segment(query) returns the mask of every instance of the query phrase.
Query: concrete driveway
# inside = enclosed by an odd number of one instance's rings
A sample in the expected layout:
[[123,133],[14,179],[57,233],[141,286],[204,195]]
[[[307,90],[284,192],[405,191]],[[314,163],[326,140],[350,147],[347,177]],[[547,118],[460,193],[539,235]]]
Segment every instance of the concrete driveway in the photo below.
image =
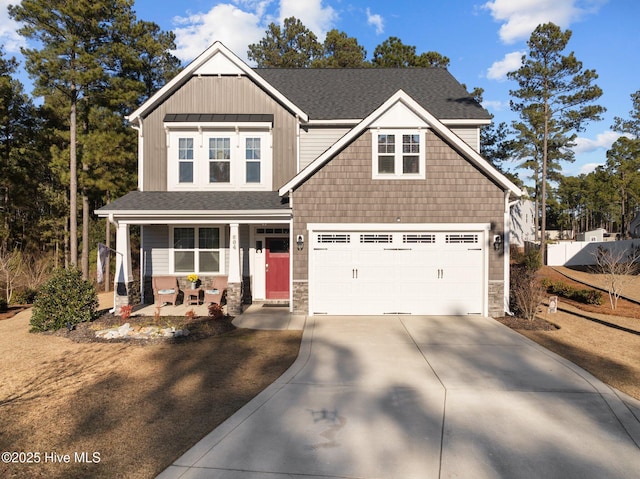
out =
[[279,479],[376,478],[392,479],[427,478],[573,478],[586,479],[637,478],[640,470],[640,409],[638,403],[603,384],[590,374],[491,319],[480,317],[436,317],[388,316],[382,317],[316,317],[307,319],[300,354],[293,366],[278,380],[166,469],[159,478]]

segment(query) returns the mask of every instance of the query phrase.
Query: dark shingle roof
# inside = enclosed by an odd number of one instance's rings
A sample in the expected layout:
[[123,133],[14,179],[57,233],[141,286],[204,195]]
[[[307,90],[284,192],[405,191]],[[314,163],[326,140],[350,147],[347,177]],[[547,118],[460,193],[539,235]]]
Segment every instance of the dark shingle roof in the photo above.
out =
[[400,89],[404,91],[428,111],[439,119],[490,119],[489,113],[476,102],[465,89],[445,68],[401,68],[397,69],[377,68],[353,69],[304,69],[258,68],[253,70],[261,76],[277,90],[308,114],[311,120],[346,119],[363,119],[377,108]]
[[281,199],[277,191],[253,191],[249,192],[225,191],[170,192],[166,191],[151,191],[145,192],[133,191],[103,207],[96,211],[101,212],[123,212],[150,211],[164,212],[195,211],[236,211],[247,210],[251,211],[289,209],[289,204]]

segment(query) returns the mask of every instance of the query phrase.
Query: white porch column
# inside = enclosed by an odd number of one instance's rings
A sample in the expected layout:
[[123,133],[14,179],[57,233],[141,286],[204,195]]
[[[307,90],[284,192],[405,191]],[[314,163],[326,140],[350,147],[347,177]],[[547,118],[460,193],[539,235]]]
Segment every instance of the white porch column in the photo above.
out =
[[229,260],[228,283],[241,283],[240,254],[239,224],[230,224],[229,253]]
[[132,276],[131,265],[130,234],[129,224],[116,223],[117,227],[116,238],[116,273],[114,276],[114,302],[115,314],[119,314],[120,307],[129,304],[129,299],[128,290],[133,280]]

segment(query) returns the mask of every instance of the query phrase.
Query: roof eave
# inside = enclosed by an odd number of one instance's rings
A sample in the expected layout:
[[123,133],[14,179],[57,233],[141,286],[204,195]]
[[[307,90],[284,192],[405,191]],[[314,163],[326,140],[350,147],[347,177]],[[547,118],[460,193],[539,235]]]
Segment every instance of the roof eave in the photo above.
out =
[[489,163],[477,152],[453,133],[448,127],[420,105],[402,90],[398,91],[356,126],[342,137],[320,156],[279,189],[279,195],[285,196],[298,187],[365,130],[380,116],[393,105],[400,101],[420,116],[436,131],[445,137],[463,155],[491,177],[505,190],[509,190],[513,196],[519,197],[523,194],[518,187]]
[[138,123],[141,118],[150,110],[170,96],[193,76],[194,72],[208,61],[215,55],[221,53],[225,55],[231,62],[245,74],[264,89],[299,118],[303,121],[308,121],[308,115],[284,96],[231,51],[220,42],[216,41],[207,49],[186,66],[183,70],[153,95],[136,110],[125,118],[131,123]]

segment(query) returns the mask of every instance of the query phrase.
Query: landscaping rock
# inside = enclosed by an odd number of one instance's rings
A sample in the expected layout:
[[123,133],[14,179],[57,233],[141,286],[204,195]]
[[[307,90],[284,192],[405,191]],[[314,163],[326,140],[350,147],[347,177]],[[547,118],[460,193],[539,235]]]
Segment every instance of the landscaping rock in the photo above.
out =
[[186,329],[176,329],[175,327],[163,328],[155,326],[149,326],[134,328],[128,323],[127,323],[119,327],[96,331],[95,336],[98,338],[110,340],[113,339],[153,339],[161,337],[166,338],[189,336],[190,332]]

